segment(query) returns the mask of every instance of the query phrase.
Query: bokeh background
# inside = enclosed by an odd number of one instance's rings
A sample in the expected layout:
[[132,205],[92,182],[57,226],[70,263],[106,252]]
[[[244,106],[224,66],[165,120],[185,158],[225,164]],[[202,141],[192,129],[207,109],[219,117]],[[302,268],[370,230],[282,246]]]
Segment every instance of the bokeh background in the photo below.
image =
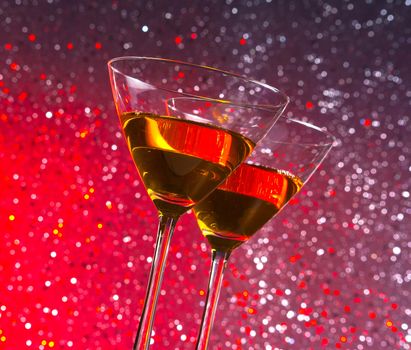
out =
[[[142,186],[121,135],[110,92],[106,64],[109,58],[125,55],[158,56],[211,65],[266,81],[285,91],[292,99],[286,114],[325,126],[340,140],[323,165],[294,201],[250,242],[233,253],[226,273],[210,349],[411,349],[410,183],[411,119],[411,0],[308,1],[264,0],[230,1],[126,1],[0,0],[0,349],[131,349],[143,301],[153,249],[157,215]],[[179,223],[173,240],[153,335],[153,349],[193,349],[200,320],[210,263],[209,249],[190,214]]]

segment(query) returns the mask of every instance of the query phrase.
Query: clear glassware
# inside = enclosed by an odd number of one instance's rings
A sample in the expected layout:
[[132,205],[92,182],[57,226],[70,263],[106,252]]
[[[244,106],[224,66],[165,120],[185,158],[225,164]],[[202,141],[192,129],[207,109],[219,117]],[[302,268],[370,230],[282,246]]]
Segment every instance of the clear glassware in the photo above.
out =
[[222,184],[207,197],[194,207],[194,212],[201,231],[208,241],[212,250],[212,261],[205,307],[196,347],[197,350],[203,350],[207,349],[214,319],[225,268],[228,259],[233,250],[248,240],[265,224],[280,211],[308,180],[318,167],[330,150],[335,140],[328,132],[311,124],[293,119],[281,117],[265,137],[257,146],[250,157],[233,172]]
[[[133,349],[148,349],[161,284],[171,238],[178,218],[216,188],[251,152],[255,145],[272,126],[284,110],[289,98],[274,87],[217,69],[167,59],[138,57],[120,57],[112,60],[108,63],[111,86],[120,123],[132,157],[148,193],[158,210],[160,221],[145,301]],[[176,105],[183,107],[184,113],[180,113]]]

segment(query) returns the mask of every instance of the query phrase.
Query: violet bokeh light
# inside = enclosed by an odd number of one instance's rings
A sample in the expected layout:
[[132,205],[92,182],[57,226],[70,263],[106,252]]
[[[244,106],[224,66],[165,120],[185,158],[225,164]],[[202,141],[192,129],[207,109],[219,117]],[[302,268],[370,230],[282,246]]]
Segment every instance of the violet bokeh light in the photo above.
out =
[[[248,243],[233,253],[226,273],[210,347],[216,349],[410,349],[410,224],[410,106],[411,8],[411,1],[306,2],[292,1],[204,1],[202,7],[186,1],[175,4],[167,2],[67,1],[0,1],[0,137],[0,227],[3,238],[0,244],[0,349],[130,349],[142,307],[153,248],[157,214],[138,177],[119,128],[109,86],[106,62],[114,56],[139,55],[173,58],[213,66],[263,80],[284,90],[292,99],[286,113],[325,126],[340,140],[320,169],[287,208]],[[191,215],[185,215],[175,231],[156,319],[153,349],[193,349],[204,302],[209,264],[209,249]]]

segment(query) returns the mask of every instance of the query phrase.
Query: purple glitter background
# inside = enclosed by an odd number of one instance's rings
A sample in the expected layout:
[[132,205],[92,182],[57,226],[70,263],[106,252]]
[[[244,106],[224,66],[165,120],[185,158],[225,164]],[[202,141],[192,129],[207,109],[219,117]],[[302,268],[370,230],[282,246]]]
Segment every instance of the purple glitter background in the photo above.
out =
[[[174,58],[219,67],[263,80],[282,89],[293,99],[286,113],[326,126],[340,140],[320,169],[291,205],[248,243],[233,253],[227,271],[210,345],[210,349],[411,349],[410,249],[411,95],[410,79],[411,45],[411,1],[280,1],[112,1],[0,0],[0,224],[2,239],[0,243],[0,349],[131,349],[142,306],[157,224],[156,212],[139,180],[119,129],[108,81],[107,59],[128,54]],[[183,216],[173,240],[155,324],[153,349],[193,349],[199,325],[210,263],[209,249],[190,215]]]

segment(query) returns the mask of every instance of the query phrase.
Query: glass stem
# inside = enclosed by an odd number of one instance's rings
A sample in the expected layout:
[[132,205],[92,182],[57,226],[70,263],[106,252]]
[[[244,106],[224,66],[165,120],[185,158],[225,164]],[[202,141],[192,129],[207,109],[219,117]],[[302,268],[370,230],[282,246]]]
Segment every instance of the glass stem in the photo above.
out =
[[143,310],[140,320],[136,338],[134,343],[133,350],[145,350],[149,349],[151,336],[157,301],[160,293],[164,270],[166,263],[170,243],[178,217],[170,217],[161,215],[158,230],[153,261],[151,268],[149,280]]
[[197,341],[196,350],[206,350],[207,348],[214,320],[220,292],[222,284],[224,272],[230,253],[228,252],[217,251],[213,250],[212,255],[212,263],[209,280],[206,302],[202,319],[199,335]]

